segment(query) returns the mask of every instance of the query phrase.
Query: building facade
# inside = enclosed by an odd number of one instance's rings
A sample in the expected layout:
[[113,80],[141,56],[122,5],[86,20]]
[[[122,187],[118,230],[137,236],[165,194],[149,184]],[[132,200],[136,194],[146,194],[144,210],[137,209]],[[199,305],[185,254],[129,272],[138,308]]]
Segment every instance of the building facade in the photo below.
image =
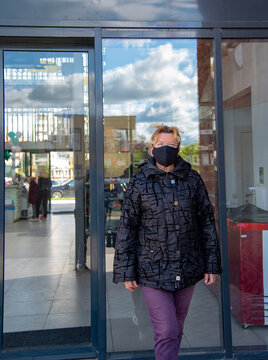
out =
[[[13,0],[0,3],[0,120],[0,172],[1,319],[0,358],[107,359],[154,359],[152,331],[145,304],[139,289],[130,295],[121,285],[112,284],[112,269],[116,233],[125,192],[130,178],[147,158],[153,126],[162,123],[180,128],[182,137],[180,153],[201,175],[207,187],[215,215],[222,255],[223,271],[215,286],[207,288],[202,282],[197,284],[186,323],[180,359],[266,359],[268,355],[268,162],[267,158],[268,50],[268,5],[262,0],[249,1],[171,0],[139,1],[102,0],[52,1]],[[41,178],[48,179],[50,196],[39,199],[34,189]]]

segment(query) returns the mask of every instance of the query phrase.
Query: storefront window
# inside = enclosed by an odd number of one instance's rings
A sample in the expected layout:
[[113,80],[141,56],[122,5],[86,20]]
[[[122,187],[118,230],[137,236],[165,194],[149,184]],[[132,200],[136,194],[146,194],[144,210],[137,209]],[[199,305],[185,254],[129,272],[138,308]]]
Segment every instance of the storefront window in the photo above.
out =
[[230,286],[233,343],[236,348],[266,349],[267,343],[268,307],[267,303],[268,295],[268,177],[267,136],[268,130],[267,111],[268,107],[267,64],[268,46],[267,41],[251,40],[224,40],[222,44],[224,121],[226,189],[226,197],[229,256]]
[[[105,224],[107,295],[107,323],[108,351],[153,350],[153,334],[145,303],[139,287],[133,294],[123,288],[123,284],[112,283],[114,249],[122,204],[127,186],[132,175],[138,171],[138,167],[148,158],[148,152],[151,136],[154,130],[151,126],[163,123],[170,126],[176,126],[182,131],[181,156],[193,166],[201,175],[207,187],[216,218],[218,219],[217,168],[217,151],[215,129],[213,78],[213,53],[212,40],[112,40],[108,39],[103,41],[104,124],[105,168]],[[202,351],[203,347],[220,350],[221,344],[220,327],[220,279],[217,286],[206,287],[203,280],[197,284],[184,331],[182,351]]]
[[3,343],[5,349],[40,346],[89,343],[91,330],[90,287],[90,234],[89,211],[89,129],[88,102],[88,54],[83,52],[66,52],[6,51],[4,55],[5,143],[5,227],[4,328]]

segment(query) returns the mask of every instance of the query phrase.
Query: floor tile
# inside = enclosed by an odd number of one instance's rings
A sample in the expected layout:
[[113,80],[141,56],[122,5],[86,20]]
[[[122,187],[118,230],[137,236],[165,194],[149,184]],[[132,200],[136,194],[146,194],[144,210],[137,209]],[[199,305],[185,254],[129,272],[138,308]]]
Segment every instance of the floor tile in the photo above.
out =
[[28,331],[39,330],[43,328],[47,317],[47,313],[42,315],[38,315],[18,316],[5,316],[4,321],[4,332],[14,332],[14,327],[16,330],[16,332],[21,331]]
[[44,325],[44,329],[63,328],[69,327],[73,327],[90,326],[91,322],[90,312],[74,312],[72,313],[66,313],[58,314],[50,313],[47,317],[46,321]]
[[41,315],[48,314],[52,304],[52,301],[47,300],[45,301],[20,301],[22,302],[13,301],[5,302],[4,305],[4,315],[7,316],[16,316],[37,315]]

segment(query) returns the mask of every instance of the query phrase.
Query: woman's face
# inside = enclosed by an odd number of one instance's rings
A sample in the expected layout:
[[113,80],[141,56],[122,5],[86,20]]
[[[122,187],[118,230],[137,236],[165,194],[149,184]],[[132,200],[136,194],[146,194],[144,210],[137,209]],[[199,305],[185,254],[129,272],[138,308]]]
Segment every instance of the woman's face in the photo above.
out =
[[155,144],[152,146],[151,144],[149,154],[153,155],[152,154],[153,146],[156,148],[158,148],[162,146],[170,146],[175,148],[178,147],[178,143],[174,138],[173,134],[171,133],[160,133],[157,138]]

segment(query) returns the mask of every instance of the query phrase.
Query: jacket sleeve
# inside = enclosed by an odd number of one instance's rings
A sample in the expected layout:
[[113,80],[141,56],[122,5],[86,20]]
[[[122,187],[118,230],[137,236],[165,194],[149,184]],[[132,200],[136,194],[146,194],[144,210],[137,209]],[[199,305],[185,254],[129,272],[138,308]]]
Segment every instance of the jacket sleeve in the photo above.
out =
[[198,173],[199,179],[196,190],[197,210],[197,215],[198,219],[199,231],[200,240],[202,241],[205,254],[205,273],[214,274],[218,274],[222,273],[221,260],[220,248],[215,225],[215,220],[212,207],[206,187],[202,179]]
[[138,231],[140,219],[140,197],[137,184],[134,177],[130,182],[126,191],[121,214],[120,221],[117,233],[115,250],[113,274],[113,282],[117,283],[120,282],[136,280],[137,240],[138,236]]

